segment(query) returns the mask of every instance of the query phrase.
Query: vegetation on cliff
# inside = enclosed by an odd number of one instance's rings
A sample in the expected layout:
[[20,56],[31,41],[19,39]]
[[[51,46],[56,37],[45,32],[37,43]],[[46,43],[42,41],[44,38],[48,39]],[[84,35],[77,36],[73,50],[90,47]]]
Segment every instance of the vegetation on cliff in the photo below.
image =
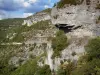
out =
[[59,0],[61,1],[57,3],[57,8],[61,8],[65,6],[66,4],[75,5],[82,3],[80,0]]
[[58,68],[57,75],[100,75],[100,37],[96,37],[98,38],[91,39],[85,47],[85,49],[87,53],[87,54],[81,57],[80,58],[76,65],[75,64],[71,62],[72,63],[69,62],[68,64],[64,64],[64,66],[62,66],[63,64],[61,66],[59,70]]
[[[78,67],[74,70],[72,75],[77,75],[78,74],[78,75],[100,75],[100,37],[99,37],[92,39],[88,43],[85,48],[87,52],[87,54],[84,57],[81,58],[81,60],[80,60],[80,64],[78,64]],[[80,67],[79,67],[80,66]]]
[[6,41],[7,40],[6,37],[7,33],[8,35],[8,30],[12,30],[12,28],[15,28],[20,26],[21,24],[22,26],[22,23],[24,19],[25,18],[15,18],[13,19],[8,19],[0,20],[0,42]]
[[68,40],[64,32],[60,30],[56,33],[56,35],[52,40],[52,46],[54,53],[52,57],[54,58],[55,57],[60,56],[61,51],[65,49],[68,45]]
[[97,5],[96,9],[100,9],[100,4],[97,4]]

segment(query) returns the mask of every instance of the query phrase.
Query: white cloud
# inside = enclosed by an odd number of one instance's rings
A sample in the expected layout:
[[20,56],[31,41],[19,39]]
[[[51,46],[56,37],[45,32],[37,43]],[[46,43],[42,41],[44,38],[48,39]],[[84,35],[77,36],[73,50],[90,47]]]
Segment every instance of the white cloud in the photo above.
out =
[[14,2],[19,3],[20,3],[24,6],[22,7],[28,7],[32,4],[30,3],[35,3],[39,0],[14,0]]
[[[2,17],[2,19],[7,18],[11,18],[22,17],[26,17],[32,15],[32,13],[38,12],[47,8],[51,8],[53,5],[54,4],[53,1],[49,0],[0,0],[0,20]],[[4,11],[3,14],[1,11]]]
[[22,4],[23,2],[24,7],[28,7],[32,4],[30,3],[35,3],[39,0],[30,0],[24,1],[26,0],[21,0]]
[[50,7],[47,5],[43,6],[45,7],[45,9]]
[[23,13],[23,17],[25,18],[29,16],[33,15],[33,13]]
[[7,14],[4,10],[0,10],[0,20],[6,18],[7,18]]
[[36,0],[29,0],[30,3],[34,3],[38,1]]
[[26,2],[23,3],[24,7],[29,7],[30,5],[30,3]]

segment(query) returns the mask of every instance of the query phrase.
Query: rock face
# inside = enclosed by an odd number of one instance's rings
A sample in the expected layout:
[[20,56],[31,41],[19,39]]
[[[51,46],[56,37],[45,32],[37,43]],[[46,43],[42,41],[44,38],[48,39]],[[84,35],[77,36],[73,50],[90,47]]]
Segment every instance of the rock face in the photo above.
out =
[[50,20],[50,14],[49,14],[45,12],[39,12],[41,13],[37,13],[30,17],[28,17],[25,21],[24,19],[24,23],[21,25],[25,25],[26,23],[27,26],[31,26],[32,24],[37,22],[40,21],[46,20]]
[[[100,5],[100,0],[90,0],[90,2],[88,6],[87,4],[87,0],[84,0],[82,4],[78,5],[74,6],[76,5],[65,5],[65,7],[60,9],[59,9],[56,7],[52,8],[52,13],[51,11],[52,18],[52,20],[51,18],[53,24],[58,25],[58,27],[62,27],[64,28],[71,29],[67,27],[71,26],[70,27],[72,26],[72,29],[67,33],[66,34],[67,38],[68,37],[70,43],[68,47],[62,51],[61,56],[60,58],[55,58],[54,63],[54,69],[56,70],[60,64],[60,61],[64,61],[64,62],[70,59],[72,61],[77,61],[80,56],[83,55],[84,55],[85,52],[84,47],[87,43],[89,39],[94,37],[96,36],[100,36],[100,24],[96,23],[96,21],[100,15],[100,9],[96,9],[96,7],[99,3]],[[72,54],[75,53],[75,55]]]
[[38,57],[38,58],[37,62],[39,66],[42,66],[46,64],[50,65],[51,70],[53,70],[53,60],[51,59],[53,52],[53,50],[51,46],[51,38],[54,37],[55,34],[57,30],[54,26],[55,25],[50,24],[48,29],[44,30],[33,29],[27,32],[23,32],[25,33],[23,34],[25,37],[26,38],[24,44],[21,44],[18,50],[16,50],[20,52],[17,52],[15,56],[11,57],[10,61],[9,59],[9,64],[12,64],[16,66],[17,67],[27,62],[28,60],[33,59],[37,57]]
[[[97,21],[97,20],[100,15],[100,9],[96,9],[97,4],[100,4],[100,0],[90,0],[90,2],[87,6],[87,0],[84,0],[82,4],[78,5],[65,5],[65,7],[60,9],[59,9],[56,7],[52,8],[51,15],[47,13],[43,12],[38,13],[36,14],[31,17],[29,17],[25,20],[24,21],[23,25],[28,24],[26,25],[30,26],[34,23],[38,22],[42,20],[49,20],[51,19],[53,25],[57,25],[59,29],[59,27],[63,27],[62,29],[68,30],[70,31],[66,32],[66,36],[68,37],[69,45],[68,47],[64,49],[61,53],[61,57],[57,58],[51,59],[53,52],[51,45],[51,41],[46,40],[50,37],[54,37],[57,30],[52,28],[50,30],[50,28],[44,31],[39,30],[34,32],[34,30],[27,33],[26,35],[29,35],[25,38],[27,38],[25,42],[26,47],[24,47],[22,54],[20,53],[21,56],[17,55],[17,57],[15,57],[11,58],[10,63],[12,62],[13,64],[17,65],[19,64],[15,64],[20,60],[17,59],[28,60],[30,57],[33,58],[37,56],[41,56],[40,55],[46,52],[46,56],[41,57],[38,62],[39,65],[42,66],[45,64],[51,65],[50,66],[51,70],[57,70],[57,69],[61,63],[60,63],[61,61],[65,62],[69,60],[76,62],[77,62],[78,58],[83,55],[85,54],[84,46],[86,45],[89,39],[94,37],[96,36],[100,36],[100,24],[95,22]],[[45,50],[43,47],[44,42],[46,45]],[[31,50],[30,49],[31,45],[35,49]],[[45,61],[44,62],[44,63],[41,62]],[[34,34],[35,32],[35,36]],[[35,43],[35,47],[34,46]],[[14,61],[15,60],[17,61]]]
[[69,4],[67,7],[67,4],[64,8],[58,9],[55,7],[53,8],[51,13],[52,17],[52,23],[55,24],[67,24],[69,26],[73,26],[74,24],[75,27],[80,26],[85,27],[83,28],[88,29],[94,31],[95,31],[95,27],[99,25],[96,24],[96,20],[100,15],[100,10],[96,9],[96,7],[99,3],[100,5],[100,1],[98,0],[90,0],[90,4],[88,5],[87,6],[86,0],[84,0],[84,2],[80,5],[75,5],[77,6],[73,5],[70,6]]

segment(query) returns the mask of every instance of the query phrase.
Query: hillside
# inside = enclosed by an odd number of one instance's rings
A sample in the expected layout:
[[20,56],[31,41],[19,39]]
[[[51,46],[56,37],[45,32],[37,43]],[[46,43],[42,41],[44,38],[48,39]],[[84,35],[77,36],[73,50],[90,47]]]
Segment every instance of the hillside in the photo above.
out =
[[8,32],[8,30],[13,29],[11,28],[17,27],[21,25],[22,25],[22,23],[24,19],[25,18],[17,18],[13,19],[8,19],[0,20],[0,34],[1,34],[0,38],[0,42],[2,42],[2,40],[4,40],[6,36],[6,35]]
[[0,35],[1,33],[0,40],[0,75],[100,75],[100,1],[98,0],[62,0],[55,4],[53,8],[44,10],[40,12],[38,12],[33,15],[26,18],[21,18],[0,20]]

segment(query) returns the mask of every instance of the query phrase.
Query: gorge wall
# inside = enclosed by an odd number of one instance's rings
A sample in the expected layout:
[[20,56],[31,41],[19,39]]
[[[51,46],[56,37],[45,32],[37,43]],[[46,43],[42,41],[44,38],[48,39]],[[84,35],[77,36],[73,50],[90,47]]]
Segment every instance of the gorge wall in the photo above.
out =
[[[50,25],[51,26],[44,30],[34,30],[34,29],[28,32],[22,34],[26,35],[26,40],[24,41],[25,45],[26,46],[22,47],[23,52],[19,53],[17,53],[17,56],[12,57],[9,63],[12,64],[18,65],[18,61],[19,59],[23,59],[23,63],[30,59],[30,56],[33,57],[39,56],[46,53],[46,55],[41,56],[41,57],[38,61],[38,65],[40,66],[44,66],[42,65],[46,64],[50,65],[51,70],[57,70],[62,60],[65,64],[67,62],[68,64],[68,60],[75,61],[76,63],[80,56],[81,56],[85,54],[84,46],[85,46],[90,38],[94,38],[96,36],[100,36],[100,23],[96,23],[97,20],[100,15],[100,9],[96,9],[96,7],[100,2],[99,0],[90,0],[90,4],[88,6],[86,0],[84,0],[82,4],[78,5],[69,5],[71,4],[66,5],[62,8],[57,8],[57,6],[53,7],[51,11],[51,14],[49,14],[45,12],[41,12],[37,13],[30,17],[26,18],[23,23],[22,25],[26,25],[31,27],[33,25],[38,22],[43,21],[50,20],[51,22],[49,23]],[[63,51],[62,49],[61,55],[60,57],[56,57],[52,59],[53,50],[51,46],[51,40],[48,41],[47,39],[51,37],[55,37],[55,34],[59,29],[64,30],[62,29],[67,30],[66,33],[65,33],[68,38],[69,45]],[[34,45],[35,43],[35,47],[30,51],[30,47],[33,47]],[[55,28],[56,25],[59,28]],[[72,54],[75,53],[75,55]],[[45,46],[46,44],[46,48]],[[22,56],[19,56],[20,55]]]

